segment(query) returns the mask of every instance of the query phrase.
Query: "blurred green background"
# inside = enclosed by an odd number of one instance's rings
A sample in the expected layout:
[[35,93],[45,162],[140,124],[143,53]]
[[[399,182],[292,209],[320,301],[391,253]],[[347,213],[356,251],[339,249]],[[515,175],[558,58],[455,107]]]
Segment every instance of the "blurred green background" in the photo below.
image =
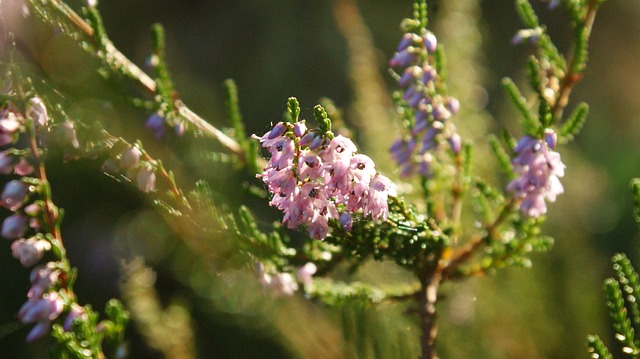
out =
[[[587,358],[585,335],[598,334],[614,348],[602,292],[602,280],[611,275],[609,260],[614,252],[626,252],[635,264],[640,262],[637,230],[633,220],[629,181],[640,174],[640,101],[635,100],[640,90],[640,1],[609,0],[601,7],[593,31],[588,69],[573,93],[569,108],[579,100],[588,102],[592,109],[582,134],[572,144],[559,148],[568,172],[562,180],[566,191],[551,208],[545,231],[557,239],[552,252],[535,256],[533,268],[500,270],[495,276],[446,285],[440,307],[439,348],[442,358]],[[288,96],[297,96],[307,118],[320,98],[327,96],[343,111],[346,124],[352,126],[362,148],[397,178],[385,154],[391,138],[375,132],[389,116],[388,98],[380,91],[393,86],[385,66],[401,35],[398,23],[411,13],[410,1],[360,0],[356,5],[368,29],[339,27],[359,22],[343,1],[245,0],[111,0],[99,4],[109,36],[121,51],[142,68],[150,52],[150,26],[158,21],[166,27],[169,64],[181,97],[193,110],[218,127],[226,126],[221,83],[229,77],[237,81],[242,112],[249,133],[263,133],[282,116]],[[400,316],[403,307],[387,306],[382,309],[345,308],[321,313],[296,299],[277,303],[246,290],[234,289],[238,302],[212,298],[214,291],[189,263],[189,252],[175,240],[176,234],[153,213],[138,192],[101,174],[98,160],[69,163],[57,162],[49,167],[56,203],[67,210],[63,229],[72,262],[79,267],[77,290],[82,302],[101,309],[110,297],[120,297],[120,260],[141,256],[157,273],[156,287],[163,305],[174,303],[191,311],[198,358],[248,358],[328,357],[329,353],[343,353],[340,341],[323,343],[336,351],[291,350],[305,344],[285,338],[295,330],[324,326],[314,318],[322,316],[330,329],[363,336],[348,357],[416,357],[417,330]],[[500,79],[508,75],[523,84],[523,66],[533,47],[509,45],[511,37],[521,27],[512,3],[504,0],[429,2],[431,27],[447,51],[452,95],[460,97],[464,111],[454,119],[461,133],[485,149],[485,135],[505,126],[517,134],[517,115],[501,91]],[[96,116],[130,138],[142,137],[150,149],[167,154],[149,144],[154,140],[142,128],[146,115],[116,97],[119,88],[96,77],[94,64],[70,43],[43,30],[23,29],[26,34],[19,49],[41,79],[55,85],[78,116]],[[28,329],[17,323],[15,315],[28,289],[28,272],[11,258],[8,241],[0,252],[0,282],[0,352],[12,358],[46,358],[46,341],[29,347],[22,344]],[[190,144],[174,138],[170,158],[185,165],[183,178],[201,177],[209,179],[216,188],[229,188],[220,198],[231,202],[246,199],[234,184],[243,179],[214,166],[197,165],[198,154],[216,145],[206,141]],[[561,51],[566,52],[571,33],[564,10],[547,11],[544,4],[534,3]],[[131,358],[163,358],[165,354],[149,345],[134,325],[128,336]],[[404,277],[396,267],[370,265],[357,276],[376,279],[382,282]],[[477,159],[480,170],[492,164],[480,149]],[[262,204],[255,208],[266,220],[275,214]],[[323,333],[321,337],[330,340],[335,333]],[[255,323],[267,315],[269,324]],[[384,109],[371,115],[371,108]]]

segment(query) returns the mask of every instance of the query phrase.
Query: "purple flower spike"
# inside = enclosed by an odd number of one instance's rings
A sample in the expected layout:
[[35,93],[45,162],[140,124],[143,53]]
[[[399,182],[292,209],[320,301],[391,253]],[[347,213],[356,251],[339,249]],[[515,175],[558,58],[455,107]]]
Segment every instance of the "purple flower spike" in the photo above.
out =
[[526,216],[537,217],[546,213],[547,209],[545,199],[553,203],[559,194],[563,193],[564,189],[558,177],[564,177],[564,166],[558,153],[554,151],[552,145],[555,145],[556,134],[548,128],[545,132],[545,140],[538,139],[528,136],[521,138],[515,150],[517,157],[512,160],[514,170],[519,176],[508,184],[507,189],[515,198],[523,199],[520,205],[521,213]]
[[125,170],[135,167],[138,163],[142,154],[140,150],[137,146],[133,146],[127,149],[126,149],[121,153],[119,163],[121,168]]

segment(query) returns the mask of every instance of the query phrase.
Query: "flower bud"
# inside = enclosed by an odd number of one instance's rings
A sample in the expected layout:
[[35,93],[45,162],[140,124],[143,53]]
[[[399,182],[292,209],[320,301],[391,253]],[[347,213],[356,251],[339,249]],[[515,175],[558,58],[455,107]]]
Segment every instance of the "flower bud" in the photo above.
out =
[[462,144],[461,141],[461,137],[456,133],[454,133],[451,137],[447,138],[451,149],[454,153],[454,154],[458,154],[460,152]]
[[14,211],[21,207],[24,202],[29,191],[29,186],[21,180],[12,180],[6,184],[3,191],[0,195],[0,199],[2,206],[12,211]]
[[38,298],[42,296],[42,294],[49,290],[58,280],[61,271],[57,267],[58,264],[55,262],[50,262],[45,265],[36,267],[32,271],[30,277],[30,281],[32,286],[28,294],[28,298]]
[[312,276],[317,272],[317,268],[315,264],[311,262],[307,262],[304,266],[298,268],[297,271],[297,275],[299,279],[304,285],[306,287],[308,287],[312,285],[313,280]]
[[47,112],[46,107],[41,99],[37,97],[34,97],[29,100],[27,107],[26,112],[27,117],[32,120],[37,127],[45,126],[49,120]]
[[282,122],[280,122],[274,126],[267,137],[269,140],[273,139],[282,135],[286,132],[287,128],[287,126]]
[[38,322],[31,330],[27,335],[26,337],[26,341],[27,343],[31,343],[43,337],[47,334],[48,334],[51,328],[51,323],[47,321],[42,321],[44,322]]
[[307,128],[304,122],[297,122],[294,126],[293,131],[295,135],[295,136],[299,138],[303,136],[307,130]]
[[85,320],[87,319],[87,315],[83,307],[74,303],[71,305],[71,309],[64,322],[63,327],[65,331],[69,331],[72,329],[73,323],[76,319]]
[[437,39],[435,35],[431,32],[427,32],[423,37],[424,44],[426,49],[429,53],[431,53],[435,52],[437,45]]
[[351,231],[353,223],[352,220],[352,216],[348,213],[342,213],[340,216],[340,224],[345,231]]
[[4,152],[0,152],[0,174],[4,174],[6,175],[10,174],[13,170],[13,165],[15,160],[15,156],[11,155],[5,151]]
[[556,146],[557,145],[558,137],[556,133],[551,129],[546,129],[545,132],[545,141],[549,147],[553,150]]
[[309,132],[303,136],[300,140],[299,142],[299,146],[306,146],[311,144],[314,140],[316,134],[313,132]]
[[146,120],[145,127],[151,130],[156,138],[160,139],[164,137],[166,130],[164,120],[158,113],[154,113]]
[[180,137],[184,135],[186,129],[184,123],[182,122],[180,122],[174,126],[174,132],[176,135],[176,136]]
[[56,128],[56,133],[63,143],[70,145],[74,148],[79,148],[80,146],[76,134],[75,128],[73,122],[69,121],[65,121]]
[[126,149],[121,153],[120,158],[120,167],[125,170],[130,169],[137,165],[142,154],[140,150],[135,146],[133,146],[127,149]]
[[33,173],[34,169],[34,167],[25,157],[21,157],[18,163],[14,166],[14,170],[17,175],[23,176],[27,176]]
[[3,238],[11,240],[19,238],[23,235],[26,229],[27,223],[27,217],[19,214],[14,214],[4,219],[2,227],[1,234]]
[[149,192],[154,191],[156,178],[155,173],[150,168],[146,167],[141,168],[136,177],[137,185],[140,190],[144,192]]

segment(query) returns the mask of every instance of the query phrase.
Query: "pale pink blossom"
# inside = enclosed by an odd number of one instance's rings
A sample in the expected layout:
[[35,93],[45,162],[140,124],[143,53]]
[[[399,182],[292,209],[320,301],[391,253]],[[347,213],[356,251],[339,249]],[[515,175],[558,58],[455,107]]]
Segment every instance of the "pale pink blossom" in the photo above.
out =
[[21,264],[25,267],[29,267],[37,263],[43,257],[45,252],[51,249],[51,244],[47,240],[31,237],[27,239],[19,239],[13,242],[11,246],[13,256],[20,261]]

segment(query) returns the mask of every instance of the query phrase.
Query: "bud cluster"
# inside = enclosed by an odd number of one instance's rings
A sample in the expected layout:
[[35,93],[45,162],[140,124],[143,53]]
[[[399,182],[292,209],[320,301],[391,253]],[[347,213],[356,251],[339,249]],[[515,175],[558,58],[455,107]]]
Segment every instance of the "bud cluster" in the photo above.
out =
[[396,196],[396,186],[386,177],[376,172],[374,162],[365,155],[356,153],[357,149],[351,140],[340,135],[335,137],[330,133],[323,135],[316,131],[308,130],[304,122],[289,123],[281,122],[260,138],[254,135],[271,154],[271,158],[259,176],[267,185],[269,192],[273,194],[270,204],[284,212],[283,223],[290,228],[295,228],[301,225],[308,225],[310,237],[321,240],[327,236],[329,220],[339,220],[344,229],[350,231],[352,223],[352,213],[362,211],[365,217],[370,215],[374,220],[381,218],[386,220],[388,212],[388,196]]
[[264,288],[272,291],[279,295],[291,295],[299,289],[299,283],[308,290],[313,284],[313,276],[316,272],[317,268],[315,264],[309,262],[304,265],[296,269],[296,275],[284,272],[268,272],[262,263],[258,263],[255,268],[257,276]]
[[138,145],[127,145],[127,147],[118,154],[115,159],[109,159],[104,163],[103,168],[106,172],[113,173],[119,172],[122,173],[133,182],[135,182],[138,188],[142,191],[147,193],[155,191],[156,181],[155,167],[153,161],[142,161],[143,153]]
[[[0,195],[0,205],[12,213],[3,220],[0,236],[12,241],[11,248],[12,254],[25,267],[31,267],[39,263],[52,248],[54,237],[48,231],[52,228],[51,218],[46,218],[47,212],[56,211],[55,206],[44,199],[37,199],[42,196],[43,187],[40,178],[34,175],[35,169],[36,155],[29,150],[10,148],[0,153],[0,173],[7,175],[16,174],[22,178],[7,181]],[[72,321],[76,318],[85,316],[83,308],[76,304],[69,304],[69,294],[64,287],[65,266],[61,260],[34,267],[31,273],[31,287],[27,295],[27,300],[18,311],[18,318],[25,324],[36,323],[28,334],[26,339],[29,343],[49,333],[53,321],[66,311],[68,313],[63,326],[65,330],[70,330]],[[10,106],[0,114],[0,145],[15,145],[20,135],[29,126],[37,130],[49,131],[49,117],[42,99],[35,97],[29,101],[24,115]],[[64,125],[59,128],[66,128],[64,137],[76,148],[75,132],[72,127]]]
[[562,162],[559,153],[554,151],[557,143],[557,135],[552,129],[546,129],[544,140],[530,136],[525,136],[520,139],[515,149],[516,156],[512,161],[517,178],[510,182],[507,187],[507,191],[522,201],[520,205],[521,214],[535,218],[546,213],[547,209],[545,199],[554,202],[559,194],[563,193],[564,189],[558,177],[564,177],[564,170],[565,166]]
[[459,110],[460,104],[456,98],[444,96],[437,92],[441,79],[434,65],[433,57],[438,43],[435,34],[423,29],[421,36],[415,33],[406,33],[400,42],[394,55],[389,62],[389,66],[400,72],[398,84],[403,91],[403,99],[411,112],[410,134],[394,142],[390,148],[391,155],[401,168],[400,175],[405,178],[417,172],[426,177],[431,177],[431,164],[433,160],[432,152],[446,142],[454,153],[459,153],[461,146],[461,138],[456,132],[455,125],[447,120]]

